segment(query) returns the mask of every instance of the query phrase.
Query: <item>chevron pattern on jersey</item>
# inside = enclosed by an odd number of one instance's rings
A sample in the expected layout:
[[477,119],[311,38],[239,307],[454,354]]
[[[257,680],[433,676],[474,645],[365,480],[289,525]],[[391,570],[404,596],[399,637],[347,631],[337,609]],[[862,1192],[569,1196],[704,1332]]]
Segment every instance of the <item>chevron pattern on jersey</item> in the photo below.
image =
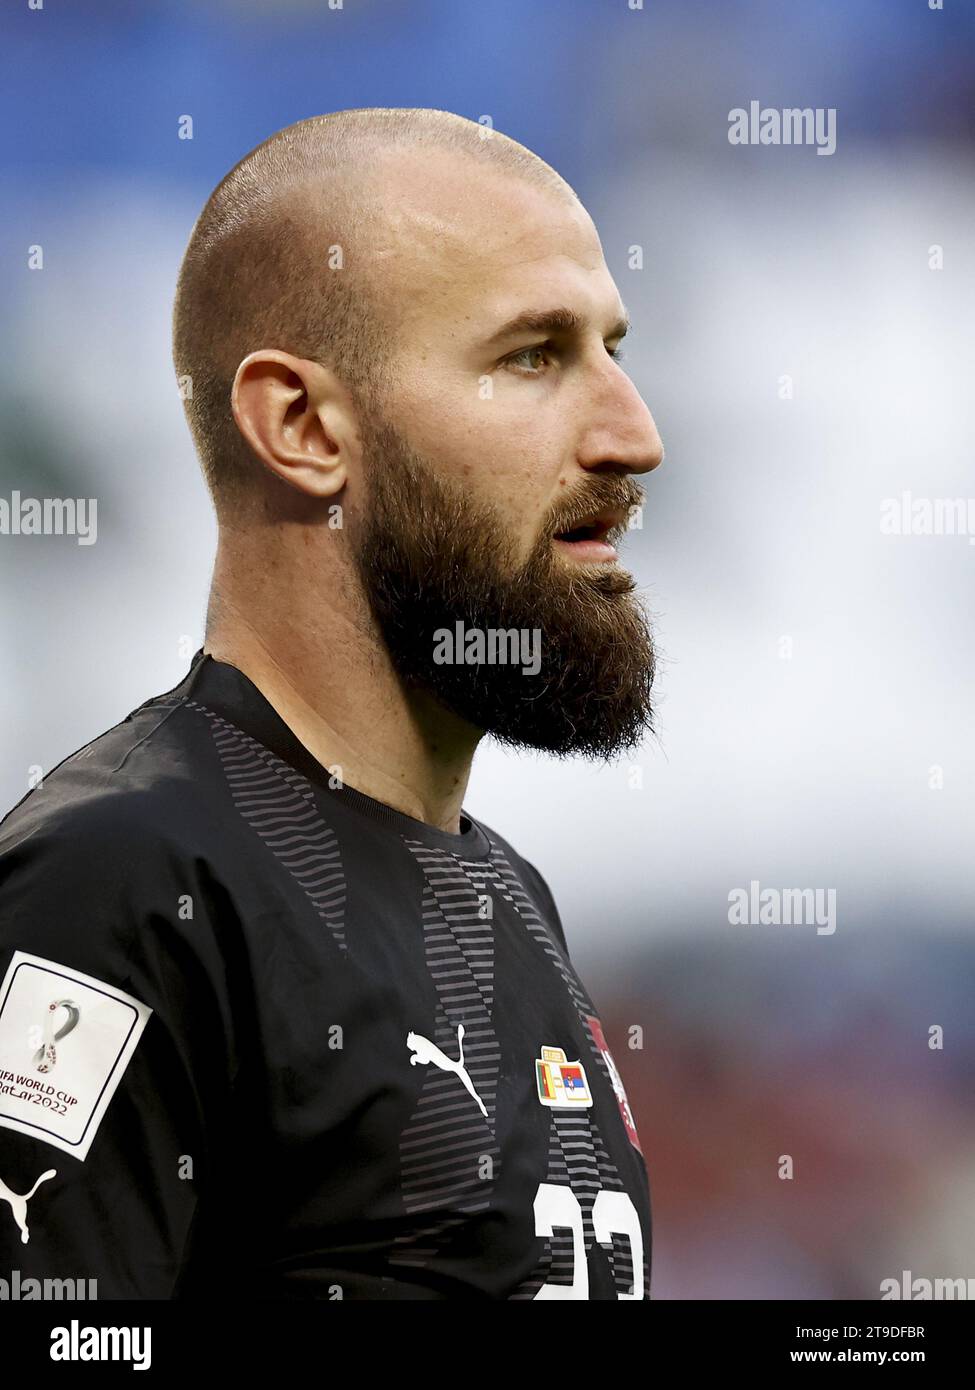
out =
[[187,698],[185,707],[206,717],[238,812],[297,882],[328,927],[341,952],[347,950],[344,927],[346,888],[339,847],[334,832],[325,824],[316,807],[312,788],[306,779],[255,740],[199,702]]
[[432,1041],[453,1062],[460,1059],[486,1112],[485,1116],[457,1073],[429,1064],[415,1109],[400,1138],[403,1201],[408,1213],[430,1217],[395,1241],[390,1264],[423,1265],[442,1249],[452,1228],[471,1215],[489,1209],[501,1155],[494,1133],[494,1111],[502,1055],[492,1020],[494,993],[494,942],[491,921],[485,920],[476,884],[466,871],[472,867],[446,852],[406,839],[406,843],[423,871],[426,883],[422,905],[425,958],[439,1000]]
[[[570,1185],[581,1206],[587,1255],[595,1239],[591,1208],[599,1188],[624,1191],[626,1187],[606,1150],[598,1127],[589,1112],[552,1111],[547,1182]],[[605,1059],[590,1030],[587,1017],[596,1013],[595,1008],[559,943],[550,932],[501,848],[492,838],[490,860],[505,900],[511,903],[560,976],[578,1012],[583,1034],[589,1042],[591,1058],[585,1065],[595,1064],[612,1090],[612,1081]],[[514,1299],[534,1299],[543,1282],[571,1284],[573,1266],[571,1233],[557,1229],[554,1238],[546,1238],[548,1252],[535,1272],[510,1297]],[[614,1236],[612,1249],[602,1246],[608,1257],[618,1292],[629,1293],[633,1287],[633,1269],[628,1240]],[[644,1274],[644,1295],[648,1296],[650,1271],[646,1249],[643,1256]]]
[[[618,1172],[606,1153],[599,1130],[587,1111],[572,1112],[552,1110],[546,1183],[570,1186],[582,1209],[584,1242],[587,1257],[596,1239],[592,1216],[593,1204],[600,1189],[625,1190]],[[533,1272],[510,1296],[511,1301],[535,1299],[543,1283],[572,1285],[574,1272],[573,1241],[570,1229],[556,1226],[554,1236],[545,1238],[546,1252]],[[632,1258],[628,1240],[614,1235],[612,1247],[601,1246],[608,1259],[615,1286],[620,1293],[631,1293],[633,1286]],[[649,1288],[645,1259],[644,1288]]]
[[[609,1071],[585,1019],[596,1011],[560,946],[546,926],[504,854],[493,841],[490,861],[476,862],[405,839],[424,875],[423,923],[426,958],[439,1003],[433,1042],[451,1059],[459,1058],[457,1029],[463,1023],[464,1064],[489,1114],[486,1120],[456,1075],[431,1066],[415,1111],[400,1140],[404,1201],[409,1212],[430,1214],[430,1220],[398,1239],[389,1263],[422,1266],[442,1250],[453,1227],[463,1222],[464,1216],[488,1208],[500,1154],[494,1139],[493,1118],[501,1056],[491,1017],[494,994],[493,930],[485,905],[496,893],[513,906],[560,976],[577,1009],[595,1063],[611,1088]],[[596,1240],[591,1211],[599,1189],[626,1190],[590,1112],[551,1111],[547,1181],[572,1187],[582,1210],[586,1254]],[[533,1300],[543,1283],[573,1283],[573,1245],[571,1231],[557,1226],[536,1269],[509,1297],[515,1300]],[[603,1245],[619,1293],[633,1290],[633,1272],[628,1240],[614,1236],[612,1249]],[[491,1178],[478,1176],[486,1155],[492,1159]],[[644,1288],[649,1289],[649,1269],[644,1255]]]

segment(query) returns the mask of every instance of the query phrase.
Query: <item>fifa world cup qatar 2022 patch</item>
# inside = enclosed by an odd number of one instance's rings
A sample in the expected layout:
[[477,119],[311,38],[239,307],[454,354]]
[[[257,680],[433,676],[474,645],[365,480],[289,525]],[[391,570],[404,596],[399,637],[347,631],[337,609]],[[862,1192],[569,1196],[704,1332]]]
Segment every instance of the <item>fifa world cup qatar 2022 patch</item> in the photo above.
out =
[[152,1009],[121,990],[72,968],[17,950],[0,987],[0,1126],[35,1138],[84,1160],[112,1097],[133,1054]]

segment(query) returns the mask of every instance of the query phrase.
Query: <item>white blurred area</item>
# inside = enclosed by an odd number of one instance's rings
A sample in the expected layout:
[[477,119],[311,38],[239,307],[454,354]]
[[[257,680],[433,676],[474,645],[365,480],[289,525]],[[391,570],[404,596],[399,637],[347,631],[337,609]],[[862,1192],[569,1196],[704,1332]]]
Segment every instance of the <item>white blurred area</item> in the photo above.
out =
[[[663,657],[657,681],[659,739],[613,769],[504,757],[494,748],[480,753],[469,803],[537,861],[552,883],[571,939],[585,950],[587,939],[711,931],[726,924],[728,889],[749,884],[836,887],[839,928],[895,920],[923,930],[971,922],[974,753],[970,727],[974,659],[970,640],[975,549],[965,537],[886,536],[879,531],[882,498],[975,496],[970,429],[973,299],[969,246],[975,191],[959,179],[956,152],[907,147],[884,157],[868,146],[819,160],[811,150],[771,150],[765,164],[746,151],[747,167],[724,154],[709,167],[654,158],[652,171],[621,167],[588,205],[599,227],[608,263],[634,322],[626,365],[657,420],[668,452],[663,466],[647,477],[644,529],[629,536],[628,559],[646,593]],[[650,230],[643,272],[627,270],[627,249]],[[928,247],[944,245],[945,270],[928,270]],[[928,789],[933,765],[943,767],[944,790]],[[793,377],[793,400],[778,398],[782,376]],[[780,657],[781,638],[792,638],[792,660]],[[642,790],[632,789],[634,764],[642,770]]]
[[[822,160],[811,149],[716,152],[712,164],[657,152],[635,165],[622,158],[593,186],[579,186],[634,324],[625,364],[654,413],[668,450],[665,464],[646,479],[644,530],[631,533],[625,554],[646,591],[662,656],[657,684],[658,740],[611,768],[506,753],[486,742],[478,754],[466,806],[536,863],[553,887],[575,956],[726,927],[728,889],[749,884],[836,887],[839,932],[891,918],[928,931],[970,921],[973,794],[971,596],[975,549],[964,537],[882,536],[880,502],[909,488],[916,497],[973,495],[970,433],[972,282],[964,252],[975,217],[974,187],[960,178],[956,150],[862,145]],[[62,190],[55,208],[35,199],[34,222],[49,226],[44,273],[25,275],[7,317],[16,350],[3,364],[5,411],[15,402],[21,427],[44,429],[71,495],[97,495],[99,540],[87,548],[66,537],[1,545],[0,796],[4,811],[24,794],[30,765],[50,767],[151,695],[178,682],[200,642],[216,530],[172,379],[169,319],[178,262],[201,201],[154,181],[97,182],[90,177]],[[31,487],[8,452],[2,490]],[[928,246],[943,245],[945,270],[928,270]],[[644,270],[626,268],[631,244],[644,245]],[[943,767],[944,790],[929,790],[931,766]],[[779,400],[779,379],[790,375],[795,399]],[[792,660],[779,656],[782,637],[792,638]]]
[[[151,695],[174,686],[202,641],[206,596],[216,537],[214,518],[183,417],[170,358],[172,296],[182,251],[198,210],[183,190],[167,189],[155,181],[70,181],[55,202],[34,197],[33,222],[57,230],[56,240],[45,239],[45,270],[24,276],[19,302],[13,305],[19,354],[7,360],[4,383],[25,425],[43,431],[45,447],[53,454],[65,495],[98,498],[98,540],[84,547],[71,538],[19,538],[0,547],[4,595],[4,650],[15,655],[2,667],[3,734],[0,743],[0,799],[5,809],[25,792],[28,764],[50,768]],[[15,486],[29,496],[32,481],[15,458],[5,457],[5,495]]]

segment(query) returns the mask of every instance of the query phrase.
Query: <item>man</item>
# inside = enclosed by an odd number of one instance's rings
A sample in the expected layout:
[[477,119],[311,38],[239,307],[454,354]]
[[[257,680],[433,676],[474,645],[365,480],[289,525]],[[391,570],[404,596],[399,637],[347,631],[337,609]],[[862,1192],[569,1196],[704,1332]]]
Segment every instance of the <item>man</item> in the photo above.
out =
[[594,1005],[574,972],[554,900],[536,869],[462,808],[474,750],[485,732],[507,744],[608,758],[652,728],[653,642],[614,545],[643,496],[634,479],[663,459],[651,414],[615,359],[627,322],[591,220],[565,181],[522,145],[447,112],[364,109],[301,121],[253,150],[216,188],[193,231],[180,274],[174,316],[176,373],[219,519],[219,545],[205,643],[182,682],[68,759],[6,817],[0,838],[0,1278],[97,1280],[97,1298],[649,1298],[651,1222],[646,1168],[622,1083]]

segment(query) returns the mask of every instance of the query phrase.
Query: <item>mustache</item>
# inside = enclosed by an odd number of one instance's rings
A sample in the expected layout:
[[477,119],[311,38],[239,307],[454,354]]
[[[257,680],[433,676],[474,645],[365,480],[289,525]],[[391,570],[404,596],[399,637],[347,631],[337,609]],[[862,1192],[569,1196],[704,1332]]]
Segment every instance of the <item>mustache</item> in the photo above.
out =
[[618,538],[627,530],[631,511],[641,507],[645,499],[645,492],[630,477],[610,476],[596,479],[586,490],[561,500],[546,516],[542,529],[552,536],[571,530],[597,515],[617,511],[624,513],[626,518],[611,529],[607,539]]

